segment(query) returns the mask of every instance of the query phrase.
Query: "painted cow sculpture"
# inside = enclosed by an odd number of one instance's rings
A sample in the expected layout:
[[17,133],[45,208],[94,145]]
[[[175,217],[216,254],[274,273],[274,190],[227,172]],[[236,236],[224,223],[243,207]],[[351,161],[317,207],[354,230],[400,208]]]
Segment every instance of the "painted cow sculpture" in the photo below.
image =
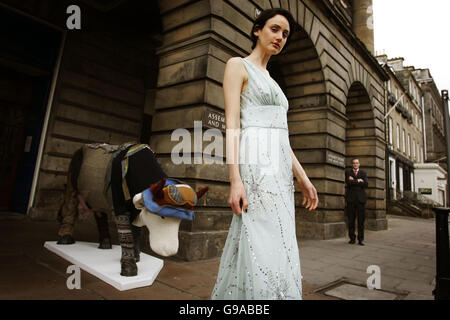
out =
[[167,177],[157,161],[155,153],[145,144],[128,144],[121,145],[95,144],[88,144],[77,150],[72,158],[69,168],[67,184],[63,203],[59,215],[60,224],[58,244],[74,244],[73,231],[79,212],[85,215],[94,214],[99,232],[99,249],[111,249],[111,243],[108,225],[108,213],[113,211],[117,228],[119,241],[122,250],[121,265],[121,276],[137,276],[137,262],[139,261],[140,247],[141,227],[146,226],[149,230],[150,246],[154,252],[163,256],[168,256],[176,254],[178,250],[178,229],[182,219],[193,220],[194,216],[193,210],[199,198],[207,192],[208,186],[196,192],[189,185],[177,179]]

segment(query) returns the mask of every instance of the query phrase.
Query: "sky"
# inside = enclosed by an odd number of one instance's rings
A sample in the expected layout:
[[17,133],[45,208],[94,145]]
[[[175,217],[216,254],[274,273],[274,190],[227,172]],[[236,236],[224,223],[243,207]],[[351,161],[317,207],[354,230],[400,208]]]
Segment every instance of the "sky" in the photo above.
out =
[[445,89],[450,90],[450,0],[373,0],[373,15],[375,50],[377,54],[387,54],[388,58],[404,57],[404,66],[413,66],[417,69],[429,68],[432,76],[440,92]]

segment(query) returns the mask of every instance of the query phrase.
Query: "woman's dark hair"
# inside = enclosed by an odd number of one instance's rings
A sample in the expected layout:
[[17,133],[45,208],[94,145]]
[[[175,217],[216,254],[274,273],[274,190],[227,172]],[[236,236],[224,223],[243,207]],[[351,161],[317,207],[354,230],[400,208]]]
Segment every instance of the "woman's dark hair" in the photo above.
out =
[[288,20],[290,28],[290,32],[287,38],[287,44],[290,38],[295,30],[296,23],[293,17],[290,12],[284,9],[280,8],[271,8],[273,9],[268,9],[261,12],[254,22],[250,35],[253,43],[251,48],[254,49],[256,46],[258,38],[254,33],[255,31],[263,29],[267,20],[273,17],[278,14],[284,16]]

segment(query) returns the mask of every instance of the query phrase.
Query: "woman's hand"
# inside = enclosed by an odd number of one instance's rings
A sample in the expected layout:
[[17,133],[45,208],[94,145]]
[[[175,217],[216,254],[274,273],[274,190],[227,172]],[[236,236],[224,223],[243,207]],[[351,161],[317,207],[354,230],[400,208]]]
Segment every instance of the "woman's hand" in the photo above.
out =
[[303,196],[303,199],[302,206],[307,205],[304,207],[310,211],[315,210],[318,206],[319,201],[318,198],[317,192],[314,186],[310,181],[309,179],[304,179],[303,181],[298,179],[297,179],[301,191]]
[[[246,193],[245,188],[242,182],[243,181],[236,181],[238,182],[231,183],[230,192],[228,202],[231,206],[233,213],[239,216],[241,216],[242,211],[246,212],[248,207],[248,205]],[[242,207],[241,205],[242,202]]]
[[309,209],[309,211],[315,210],[317,207],[319,202],[317,192],[313,185],[310,181],[292,149],[291,147],[291,151],[292,161],[293,161],[292,166],[293,172],[300,187],[303,197],[303,201],[302,205],[306,205],[305,209]]

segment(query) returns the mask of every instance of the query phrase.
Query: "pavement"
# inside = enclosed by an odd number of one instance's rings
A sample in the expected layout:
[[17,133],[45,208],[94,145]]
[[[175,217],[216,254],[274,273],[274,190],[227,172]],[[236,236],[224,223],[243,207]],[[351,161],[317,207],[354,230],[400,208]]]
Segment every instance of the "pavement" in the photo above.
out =
[[[374,292],[389,292],[398,299],[417,300],[429,300],[434,299],[432,292],[435,286],[435,220],[397,216],[388,216],[388,231],[366,231],[365,239],[366,245],[348,244],[348,238],[325,240],[300,240],[299,245],[303,283],[303,300],[375,299]],[[72,264],[44,248],[44,241],[55,241],[59,224],[55,221],[34,221],[23,215],[2,213],[0,217],[0,277],[0,299],[13,300],[21,299],[44,300],[50,299],[63,300],[79,299],[88,300],[142,299],[161,300],[202,300],[209,299],[216,279],[219,265],[219,258],[204,261],[186,262],[172,257],[164,258],[164,267],[151,286],[124,291],[120,291],[85,271],[81,271],[81,289],[68,290],[66,282],[69,275],[65,271]],[[74,236],[77,241],[97,242],[97,232],[94,223],[78,223]],[[374,265],[379,266],[381,290],[370,290],[366,288],[367,280],[372,274],[367,272],[367,268]],[[150,253],[150,249],[144,246],[143,252]],[[341,292],[333,297],[331,292]],[[113,244],[117,243],[113,236]]]

